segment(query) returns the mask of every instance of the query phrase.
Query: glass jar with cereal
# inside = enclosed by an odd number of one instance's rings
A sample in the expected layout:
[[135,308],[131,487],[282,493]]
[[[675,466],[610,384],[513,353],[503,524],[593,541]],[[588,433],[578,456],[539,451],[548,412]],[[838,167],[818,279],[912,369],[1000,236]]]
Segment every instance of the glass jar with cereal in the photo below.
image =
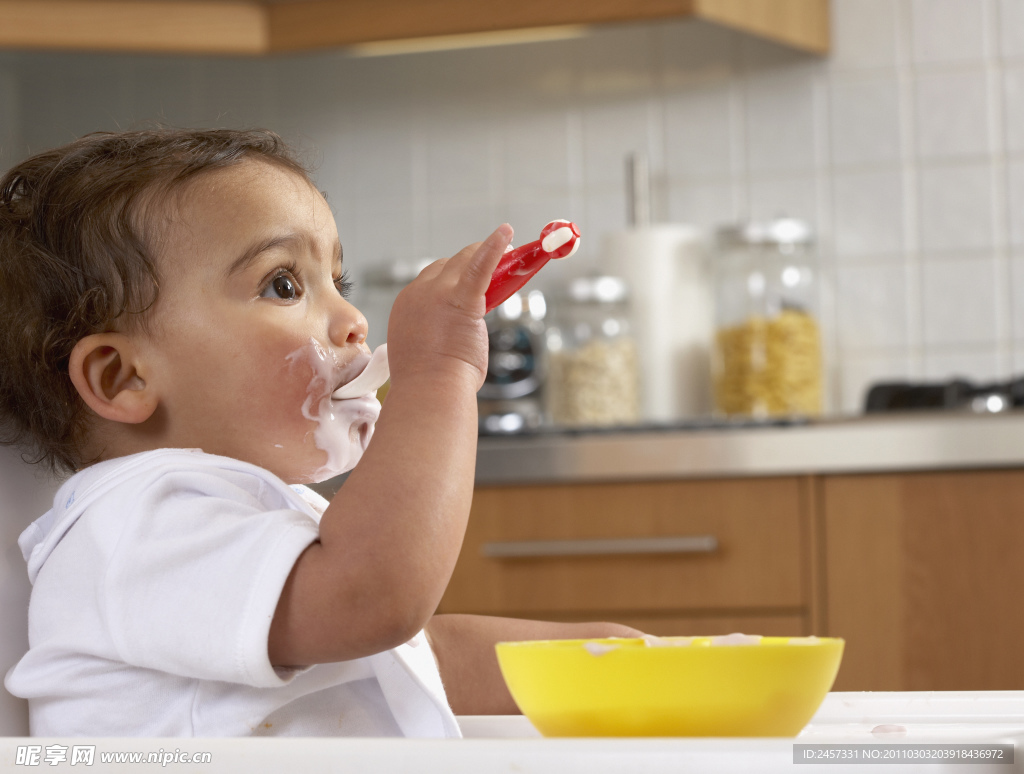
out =
[[723,414],[757,417],[791,415],[809,416],[821,413],[823,397],[822,344],[818,320],[819,282],[811,229],[806,222],[788,217],[762,223],[749,223],[725,227],[718,231],[719,254],[716,263],[716,328],[713,364],[713,378],[716,408]]
[[634,424],[639,420],[638,358],[629,312],[629,288],[623,279],[611,276],[593,276],[573,280],[553,311],[553,320],[546,334],[549,366],[548,404],[551,420],[555,425],[577,427]]

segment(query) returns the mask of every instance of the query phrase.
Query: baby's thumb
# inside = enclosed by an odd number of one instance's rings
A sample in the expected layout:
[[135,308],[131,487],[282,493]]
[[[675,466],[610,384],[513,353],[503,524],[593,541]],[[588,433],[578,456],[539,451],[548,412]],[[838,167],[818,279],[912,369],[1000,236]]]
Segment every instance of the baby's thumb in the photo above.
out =
[[491,277],[512,239],[513,235],[513,228],[506,223],[500,226],[482,242],[475,252],[471,255],[458,281],[458,287],[460,295],[471,298],[478,297],[483,297],[490,283]]

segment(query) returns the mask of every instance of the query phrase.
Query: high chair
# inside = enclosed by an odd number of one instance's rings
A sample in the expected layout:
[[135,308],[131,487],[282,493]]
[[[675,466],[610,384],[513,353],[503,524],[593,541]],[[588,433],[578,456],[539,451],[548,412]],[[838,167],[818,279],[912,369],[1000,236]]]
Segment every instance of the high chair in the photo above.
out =
[[[20,533],[34,520],[50,508],[58,483],[47,478],[38,469],[23,462],[18,452],[7,448],[0,448],[0,679],[20,659],[27,649],[27,611],[30,588],[24,561],[17,543]],[[28,736],[28,701],[14,697],[0,686],[0,736]]]

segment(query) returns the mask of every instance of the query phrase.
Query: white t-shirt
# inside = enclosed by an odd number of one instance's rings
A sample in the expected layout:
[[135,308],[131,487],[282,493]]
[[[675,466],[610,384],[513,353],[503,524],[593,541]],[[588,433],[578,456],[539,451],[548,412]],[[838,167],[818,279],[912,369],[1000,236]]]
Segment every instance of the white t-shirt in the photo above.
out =
[[57,491],[53,508],[27,528],[19,540],[33,586],[29,609],[29,651],[6,675],[5,685],[12,694],[29,699],[31,733],[37,736],[460,736],[430,648],[422,631],[407,644],[370,657],[291,670],[273,668],[267,650],[269,628],[284,583],[299,554],[318,537],[318,523],[327,501],[305,487],[291,487],[258,466],[193,450],[163,449],[98,463],[73,476]]

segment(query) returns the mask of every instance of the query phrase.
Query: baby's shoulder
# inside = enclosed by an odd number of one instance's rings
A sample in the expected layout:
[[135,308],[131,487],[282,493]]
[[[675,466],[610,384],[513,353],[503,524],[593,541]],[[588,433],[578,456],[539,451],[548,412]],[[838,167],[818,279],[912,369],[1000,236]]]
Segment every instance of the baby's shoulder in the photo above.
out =
[[166,502],[177,508],[191,501],[207,499],[233,501],[264,508],[279,508],[293,506],[302,500],[294,490],[270,472],[255,465],[231,458],[206,453],[198,449],[158,449],[102,462],[77,474],[61,488],[55,501],[56,507],[71,508],[77,504],[84,510],[94,503],[102,502],[105,510],[120,503],[132,508],[145,504],[149,509]]
[[190,450],[156,450],[98,463],[76,474],[59,489],[52,509],[26,529],[19,541],[32,581],[59,547],[64,561],[71,557],[76,564],[111,567],[116,557],[130,557],[136,565],[157,550],[187,551],[196,546],[201,554],[212,545],[225,546],[247,541],[272,543],[274,537],[295,528],[315,537],[318,519],[294,490],[268,472],[248,463]]

